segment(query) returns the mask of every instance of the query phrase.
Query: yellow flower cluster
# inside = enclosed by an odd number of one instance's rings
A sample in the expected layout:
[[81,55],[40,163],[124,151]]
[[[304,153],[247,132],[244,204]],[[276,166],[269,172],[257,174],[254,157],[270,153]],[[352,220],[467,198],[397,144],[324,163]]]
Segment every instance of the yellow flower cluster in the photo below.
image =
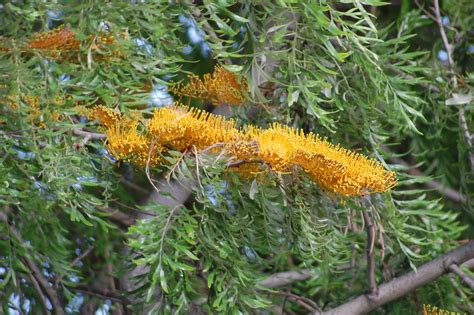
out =
[[346,195],[362,195],[371,191],[382,192],[391,188],[396,184],[395,174],[388,171],[378,162],[362,155],[330,143],[325,139],[311,133],[307,134],[285,126],[275,124],[257,135],[258,148],[265,148],[260,150],[259,155],[264,160],[274,160],[279,168],[284,170],[291,166],[299,166],[316,182],[330,190]]
[[289,172],[300,167],[316,182],[325,189],[347,196],[363,195],[372,192],[383,192],[393,187],[396,183],[395,174],[384,169],[380,163],[364,156],[334,145],[314,134],[305,134],[301,131],[275,123],[271,127],[264,129],[248,126],[243,129],[236,128],[234,121],[215,115],[183,106],[175,106],[170,108],[162,108],[155,111],[152,118],[144,121],[144,131],[140,134],[137,130],[139,118],[117,118],[112,114],[103,115],[108,111],[100,106],[96,108],[96,115],[106,128],[109,150],[119,159],[125,159],[142,165],[146,164],[151,142],[157,145],[150,160],[155,164],[160,162],[159,157],[169,148],[183,151],[193,147],[199,150],[208,149],[215,152],[223,152],[238,159],[241,163],[236,163],[235,170],[247,174],[257,174],[263,164],[278,172]]
[[450,311],[433,306],[429,304],[423,304],[423,315],[467,315],[467,313],[462,313],[462,314],[458,312]]
[[92,111],[87,110],[86,108],[82,108],[83,114],[92,120],[97,120],[103,125],[107,128],[110,128],[118,124],[122,119],[122,115],[112,109],[108,108],[104,106],[95,106]]
[[224,117],[211,114],[197,109],[178,106],[170,108],[162,108],[155,111],[153,117],[147,123],[147,129],[154,139],[164,145],[169,146],[177,150],[182,151],[193,146],[200,150],[216,144],[225,144],[232,143],[239,136],[239,132],[235,127],[234,121],[225,119]]
[[106,134],[108,141],[107,146],[109,150],[117,159],[130,161],[142,166],[146,166],[149,161],[149,165],[157,165],[160,161],[160,152],[164,150],[159,144],[155,144],[153,148],[151,146],[151,139],[145,135],[140,133],[138,129],[139,125],[139,121],[128,118],[122,117],[115,124],[106,129]]
[[248,91],[248,86],[245,78],[242,78],[240,83],[235,74],[229,71],[223,67],[218,65],[215,69],[213,73],[204,74],[203,80],[196,75],[192,75],[188,76],[189,81],[186,85],[178,84],[170,89],[170,90],[178,95],[206,100],[216,105],[239,105],[245,102],[245,97],[244,92]]

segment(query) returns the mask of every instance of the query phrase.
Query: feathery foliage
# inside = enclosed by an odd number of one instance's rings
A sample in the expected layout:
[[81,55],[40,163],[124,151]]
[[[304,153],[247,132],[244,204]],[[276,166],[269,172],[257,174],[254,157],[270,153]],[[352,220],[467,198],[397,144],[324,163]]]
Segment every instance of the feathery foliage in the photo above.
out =
[[[368,239],[364,212],[371,218],[375,236],[371,249],[377,263],[375,277],[380,284],[452,249],[464,238],[471,238],[473,175],[468,156],[473,153],[466,143],[458,115],[460,106],[466,111],[466,126],[472,126],[472,27],[472,2],[444,1],[449,40],[454,43],[455,68],[450,68],[437,57],[442,44],[436,23],[409,1],[385,6],[380,1],[220,1],[216,2],[120,1],[65,2],[19,1],[0,4],[0,302],[5,314],[21,307],[28,314],[61,307],[70,314],[99,310],[122,313],[162,313],[257,314],[279,309],[304,314],[311,308],[330,309],[367,290],[366,248]],[[443,277],[395,302],[384,305],[374,314],[421,312],[423,303],[452,311],[469,312],[471,291],[454,278]],[[269,288],[261,282],[278,271],[307,270],[312,276],[284,287]],[[447,200],[429,188],[434,179],[467,195],[464,205]],[[305,297],[302,303],[294,303],[289,294]],[[409,166],[395,161],[402,156]],[[187,106],[173,107],[175,100]]]

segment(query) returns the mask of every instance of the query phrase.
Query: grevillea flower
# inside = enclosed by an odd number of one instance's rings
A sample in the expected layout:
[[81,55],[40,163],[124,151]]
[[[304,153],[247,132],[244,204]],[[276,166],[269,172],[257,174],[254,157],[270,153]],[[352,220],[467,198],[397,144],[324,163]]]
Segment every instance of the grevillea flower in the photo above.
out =
[[151,141],[149,137],[138,132],[139,121],[135,118],[131,117],[122,117],[113,125],[107,127],[105,132],[107,137],[107,147],[109,151],[116,158],[121,160],[130,161],[142,166],[146,166],[149,160],[149,165],[155,165],[159,163],[160,159],[160,155],[163,150],[162,146],[157,143],[154,144],[153,149],[151,146]]
[[37,50],[39,50],[43,53],[48,55],[52,58],[59,58],[62,54],[72,52],[77,52],[80,47],[80,41],[75,38],[75,33],[71,31],[67,26],[62,25],[50,31],[36,34],[29,40],[27,44],[27,48]]
[[188,77],[189,81],[186,85],[178,84],[170,89],[170,90],[178,95],[201,99],[209,101],[215,105],[239,105],[245,102],[245,97],[244,93],[249,89],[245,78],[242,78],[240,83],[238,80],[236,75],[223,67],[218,65],[215,69],[213,73],[204,74],[203,80],[196,75],[191,75]]
[[95,106],[92,110],[87,112],[86,115],[89,119],[92,119],[97,120],[103,125],[107,128],[109,128],[116,125],[121,121],[122,117],[122,115],[112,109],[108,108],[104,106]]
[[258,148],[256,155],[257,158],[262,160],[267,164],[272,166],[275,171],[285,171],[292,164],[295,157],[297,143],[288,133],[286,129],[276,124],[271,127],[272,128],[264,129],[249,127],[247,133],[251,139],[255,141]]
[[385,170],[380,163],[362,155],[332,144],[316,135],[312,134],[305,134],[301,131],[285,126],[275,124],[262,132],[267,137],[256,136],[259,147],[259,157],[272,166],[276,166],[278,170],[283,170],[289,166],[300,166],[315,181],[326,189],[346,196],[361,195],[368,193],[369,191],[382,192],[392,188],[396,183],[395,173]]
[[47,49],[51,50],[56,49],[63,50],[61,51],[75,50],[79,49],[80,43],[75,37],[75,33],[71,31],[68,27],[62,25],[50,31],[46,32],[38,33],[33,36],[28,43],[27,47],[34,49]]
[[181,151],[194,146],[198,149],[202,149],[219,143],[226,144],[235,141],[235,138],[239,136],[239,132],[235,127],[235,123],[231,120],[227,120],[223,117],[215,115],[195,109],[190,109],[183,106],[176,106],[168,108],[162,108],[154,111],[153,117],[148,121],[147,126],[148,132],[162,144],[170,146]]
[[[54,29],[46,32],[40,32],[33,35],[22,49],[23,52],[30,52],[35,51],[55,60],[65,60],[72,56],[72,54],[79,54],[81,43],[76,37],[76,33],[64,25],[62,25]],[[90,47],[91,50],[95,53],[99,50],[104,50],[108,47],[111,47],[107,55],[99,54],[95,59],[104,60],[108,60],[112,57],[124,57],[125,55],[118,47],[118,42],[115,35],[108,34],[102,34],[95,36],[89,36],[86,42]],[[0,47],[0,52],[7,52],[12,49],[8,47]]]
[[[332,144],[316,135],[303,133],[302,131],[278,124],[274,124],[266,129],[248,126],[243,129],[236,128],[234,121],[215,115],[183,106],[155,109],[154,116],[145,123],[146,129],[141,135],[137,131],[139,118],[125,118],[111,114],[105,109],[98,110],[106,127],[109,151],[118,159],[125,159],[142,165],[146,164],[151,143],[156,143],[158,152],[165,153],[168,148],[184,151],[192,147],[217,153],[221,152],[237,159],[238,163],[234,163],[230,168],[248,177],[254,177],[263,173],[263,165],[267,165],[276,172],[292,171],[299,167],[324,189],[347,196],[363,195],[370,192],[383,192],[393,187],[396,183],[395,173],[385,170],[379,162]],[[153,163],[159,163],[159,154],[152,157]]]

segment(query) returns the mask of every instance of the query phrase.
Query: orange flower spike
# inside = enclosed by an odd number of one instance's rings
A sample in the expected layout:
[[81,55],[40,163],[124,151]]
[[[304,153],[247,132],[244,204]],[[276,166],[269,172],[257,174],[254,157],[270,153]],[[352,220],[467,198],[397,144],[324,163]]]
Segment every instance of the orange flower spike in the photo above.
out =
[[194,134],[193,136],[196,147],[203,149],[212,145],[219,144],[226,145],[234,141],[240,137],[240,132],[236,129],[234,120],[226,120],[225,117],[209,113],[196,109],[191,109],[192,116],[199,122],[201,131]]
[[[26,47],[27,49],[40,51],[44,54],[49,55],[49,57],[57,59],[65,57],[61,55],[66,53],[77,52],[79,51],[81,42],[76,39],[76,34],[66,26],[62,25],[50,31],[35,34],[29,41]],[[95,38],[95,40],[92,44],[92,50],[103,49],[107,46],[114,46],[111,51],[111,55],[117,57],[125,57],[126,55],[116,47],[118,43],[114,35],[107,34],[105,35],[99,35],[95,37],[90,37],[90,39]],[[102,56],[98,59],[109,59],[111,58]]]
[[248,91],[248,86],[245,78],[242,78],[241,83],[239,83],[236,75],[223,67],[218,65],[212,73],[205,74],[202,80],[196,75],[188,76],[189,81],[186,85],[178,84],[170,89],[171,91],[179,95],[195,98],[207,100],[211,102],[215,105],[221,105],[225,104],[230,105],[239,105],[245,102],[245,98],[244,91]]
[[294,160],[295,164],[300,166],[317,182],[326,189],[348,196],[359,195],[364,195],[370,191],[383,192],[392,188],[396,183],[395,173],[384,169],[382,165],[378,162],[362,155],[340,147],[333,145],[313,134],[304,135],[301,131],[300,133]]
[[216,104],[238,105],[245,102],[245,96],[242,91],[248,91],[248,86],[245,78],[242,78],[242,82],[239,83],[235,74],[229,71],[221,66],[217,66],[213,74],[211,79],[208,79],[207,84],[209,85],[207,88],[211,93],[215,99]]
[[27,44],[27,48],[31,49],[35,49],[48,52],[54,57],[56,57],[62,52],[71,52],[78,51],[80,46],[80,42],[75,38],[75,33],[71,31],[68,27],[62,25],[50,31],[41,33],[35,34]]
[[[252,165],[239,164],[231,168],[248,176],[256,176],[264,170],[256,160],[262,160],[276,171],[287,171],[296,166],[300,167],[316,182],[328,190],[346,196],[363,195],[370,192],[383,192],[392,188],[396,183],[395,173],[386,170],[379,162],[332,144],[314,134],[307,134],[289,127],[276,124],[265,130],[250,126],[243,132],[235,127],[235,122],[216,115],[183,106],[175,106],[170,108],[162,108],[155,111],[153,117],[146,123],[147,135],[137,134],[138,118],[117,118],[113,115],[104,115],[110,120],[107,135],[109,142],[109,148],[117,158],[130,160],[142,165],[146,162],[151,141],[156,143],[160,151],[164,151],[166,146],[170,146],[178,150],[183,151],[193,146],[200,150],[212,147],[211,152],[223,152],[241,161],[250,162]],[[158,163],[159,157],[153,156],[154,163]]]

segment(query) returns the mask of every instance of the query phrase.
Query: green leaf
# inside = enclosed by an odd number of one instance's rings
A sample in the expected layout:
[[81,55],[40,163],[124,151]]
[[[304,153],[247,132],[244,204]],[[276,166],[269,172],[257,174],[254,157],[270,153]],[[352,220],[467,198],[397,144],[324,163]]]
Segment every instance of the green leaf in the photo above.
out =
[[251,184],[250,190],[249,192],[249,196],[251,200],[254,200],[255,198],[255,196],[258,191],[258,185],[257,180],[258,179],[254,178]]
[[465,94],[457,93],[453,93],[451,98],[447,99],[446,98],[445,104],[448,105],[460,105],[469,104],[471,103],[473,99],[472,94]]

